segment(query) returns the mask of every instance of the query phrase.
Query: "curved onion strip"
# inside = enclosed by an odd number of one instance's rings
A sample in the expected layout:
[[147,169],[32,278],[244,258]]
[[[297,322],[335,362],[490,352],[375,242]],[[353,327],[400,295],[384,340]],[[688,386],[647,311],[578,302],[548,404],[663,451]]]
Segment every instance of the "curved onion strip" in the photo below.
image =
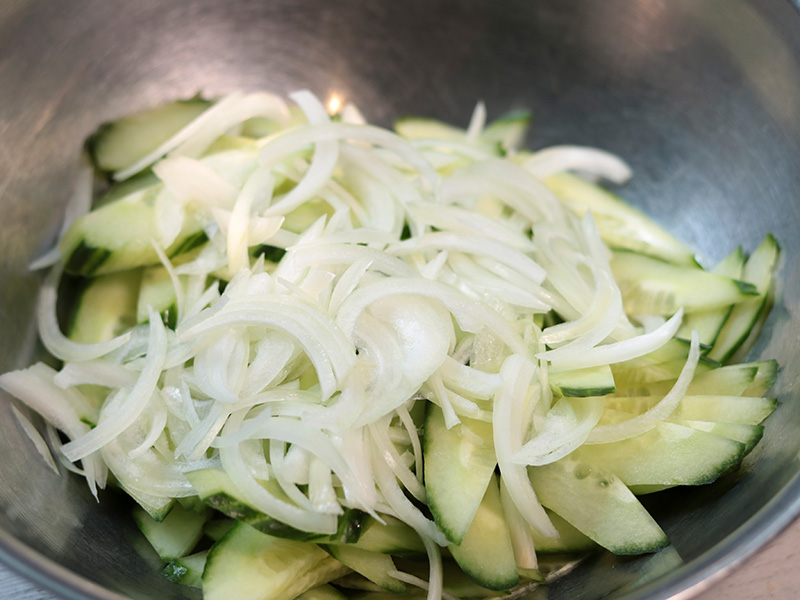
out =
[[502,317],[488,306],[470,300],[451,286],[435,281],[396,277],[377,281],[354,291],[342,305],[336,317],[337,323],[344,332],[352,332],[359,316],[368,306],[382,298],[401,295],[420,296],[440,301],[453,315],[463,330],[472,333],[477,332],[485,328],[493,332],[515,352],[526,353],[527,349],[514,328]]
[[[269,516],[295,528],[304,531],[332,534],[337,530],[337,518],[333,515],[316,513],[299,508],[277,498],[261,485],[250,473],[248,468],[243,459],[238,445],[235,444],[218,449],[223,468],[230,477],[233,484],[242,497],[255,508]],[[244,410],[238,414],[232,416],[223,431],[223,435],[235,431],[240,426],[244,416]]]
[[[339,140],[326,140],[316,143],[310,166],[303,177],[291,191],[283,198],[266,209],[264,214],[268,216],[283,215],[298,207],[320,191],[330,180],[339,158]],[[305,114],[310,125],[323,125],[330,122],[327,112],[318,99],[307,90],[303,90],[289,95],[300,107]]]
[[438,232],[424,235],[397,243],[387,248],[387,252],[397,255],[402,255],[423,250],[449,250],[481,255],[494,259],[540,285],[545,278],[546,273],[542,267],[523,253],[514,249],[508,245],[495,240],[474,235]]
[[165,155],[198,156],[204,152],[213,141],[237,124],[256,116],[266,116],[286,125],[291,118],[285,102],[278,96],[267,93],[258,93],[245,95],[237,91],[219,100],[164,143],[128,167],[115,173],[113,178],[117,181],[124,180],[137,173]]
[[325,124],[301,126],[276,134],[270,138],[261,150],[260,157],[262,164],[270,165],[280,161],[286,156],[298,151],[311,144],[316,144],[327,141],[350,140],[359,141],[384,147],[392,151],[405,160],[418,171],[431,190],[436,190],[438,178],[433,168],[410,143],[397,135],[380,128],[369,125],[362,126],[339,123],[329,123]]
[[632,175],[631,169],[621,158],[608,152],[592,147],[568,145],[552,146],[536,152],[522,164],[523,168],[538,178],[542,179],[561,172],[574,170],[607,180],[617,184],[622,184],[629,180]]
[[50,354],[63,361],[83,361],[95,359],[105,355],[122,346],[131,338],[131,333],[127,332],[111,340],[99,343],[89,344],[76,342],[64,336],[59,327],[56,309],[58,283],[62,272],[61,267],[56,267],[49,272],[42,285],[36,309],[39,337]]
[[[578,398],[567,400],[563,398],[548,412],[541,431],[531,440],[514,453],[512,457],[513,462],[530,466],[539,466],[549,464],[566,456],[585,442],[602,416],[604,409],[604,401],[600,398]],[[556,414],[562,404],[568,404],[571,410],[576,403],[582,410],[578,411],[570,410],[569,414]]]
[[31,421],[13,404],[11,404],[12,411],[20,427],[33,444],[37,452],[41,457],[45,463],[56,475],[60,474],[49,448],[46,442]]
[[536,365],[524,356],[515,354],[508,357],[504,362],[500,372],[505,382],[496,395],[494,402],[493,439],[499,468],[512,501],[527,522],[543,536],[557,538],[559,535],[539,502],[528,477],[526,467],[514,463],[512,457],[521,444],[521,436],[523,404],[536,371]]
[[640,435],[652,429],[660,422],[668,418],[677,407],[685,395],[691,383],[700,356],[699,339],[697,331],[693,331],[690,349],[686,362],[677,380],[669,392],[656,404],[646,412],[614,425],[604,425],[595,427],[586,441],[590,444],[599,443],[609,443],[619,441]]
[[415,505],[411,503],[397,483],[395,476],[385,461],[382,455],[376,448],[371,451],[373,471],[378,488],[384,499],[398,517],[417,531],[421,537],[430,537],[437,545],[444,546],[449,542],[433,521],[429,520]]
[[111,410],[107,410],[111,403],[105,405],[99,422],[96,427],[79,438],[72,441],[62,448],[64,455],[72,461],[78,460],[100,449],[130,426],[142,413],[156,390],[156,386],[165,362],[167,347],[167,339],[163,323],[159,315],[149,306],[149,330],[148,355],[142,370],[135,384],[126,395],[125,399]]
[[[683,314],[683,309],[679,309],[677,313],[658,328],[650,332],[618,342],[587,348],[579,348],[573,353],[553,359],[551,357],[551,365],[558,368],[573,369],[618,363],[645,355],[659,348],[669,341],[676,334],[681,322]],[[545,353],[538,353],[536,358],[543,357]]]
[[[273,417],[260,422],[253,432],[261,439],[277,440],[297,445],[304,448],[328,465],[342,482],[343,486],[347,488],[366,506],[366,497],[360,493],[364,487],[364,483],[358,481],[337,449],[323,432],[304,427],[302,422],[284,417]],[[222,450],[235,445],[239,440],[235,438],[228,438],[226,434],[227,430],[234,431],[234,427],[226,425],[222,435],[214,442],[213,446]]]
[[372,439],[377,449],[381,454],[384,460],[394,474],[411,494],[419,501],[425,503],[427,497],[425,488],[410,469],[404,465],[397,450],[394,445],[389,439],[390,417],[386,417],[375,423],[368,425]]
[[500,498],[504,516],[509,529],[516,565],[521,568],[538,569],[538,560],[536,554],[532,532],[530,526],[519,511],[510,496],[504,480],[500,477]]

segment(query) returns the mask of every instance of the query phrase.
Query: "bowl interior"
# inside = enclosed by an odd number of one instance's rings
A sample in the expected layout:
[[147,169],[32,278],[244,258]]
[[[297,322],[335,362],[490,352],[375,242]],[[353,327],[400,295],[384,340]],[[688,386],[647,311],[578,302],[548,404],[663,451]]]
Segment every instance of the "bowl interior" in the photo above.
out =
[[[668,492],[647,502],[674,543],[670,550],[643,558],[593,557],[551,588],[550,600],[599,598],[613,592],[628,598],[665,598],[689,586],[758,545],[797,513],[800,408],[797,404],[800,274],[795,265],[800,255],[800,203],[795,194],[800,185],[800,14],[785,0],[548,0],[481,3],[445,0],[411,0],[404,3],[308,0],[155,1],[111,3],[100,0],[60,3],[17,0],[0,5],[0,196],[2,204],[0,330],[6,335],[0,354],[0,372],[24,366],[39,352],[31,319],[39,278],[25,267],[53,241],[76,171],[83,139],[103,122],[170,99],[242,89],[285,93],[305,86],[324,98],[334,93],[355,102],[370,120],[387,126],[396,115],[419,114],[465,124],[477,99],[485,100],[491,117],[516,108],[533,108],[536,118],[529,146],[571,143],[598,146],[621,155],[633,166],[635,177],[620,193],[696,248],[701,258],[711,264],[739,244],[751,251],[766,233],[773,232],[784,247],[779,298],[753,357],[777,358],[783,368],[774,391],[782,404],[767,424],[765,438],[739,471],[708,487]],[[136,598],[196,597],[194,591],[170,584],[158,574],[158,562],[128,519],[126,504],[108,493],[98,505],[78,479],[55,477],[41,462],[2,401],[0,411],[0,555],[68,597],[112,597],[112,591]]]

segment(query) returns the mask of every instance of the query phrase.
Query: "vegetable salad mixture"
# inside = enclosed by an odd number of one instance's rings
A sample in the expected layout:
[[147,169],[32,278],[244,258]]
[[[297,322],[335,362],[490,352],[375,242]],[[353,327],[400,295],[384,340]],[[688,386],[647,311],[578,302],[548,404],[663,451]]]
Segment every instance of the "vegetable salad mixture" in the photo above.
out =
[[[602,548],[621,555],[654,552],[670,542],[636,497],[675,486],[707,484],[738,465],[759,440],[776,400],[765,397],[777,374],[775,361],[741,363],[770,307],[778,246],[770,235],[747,256],[739,247],[708,271],[697,264],[692,250],[598,183],[623,184],[632,174],[624,161],[601,150],[570,145],[522,151],[530,114],[517,112],[487,124],[485,107],[479,103],[466,130],[423,118],[400,119],[392,131],[369,125],[349,103],[332,115],[314,94],[299,90],[286,101],[269,93],[234,93],[212,102],[198,98],[166,105],[105,125],[86,143],[94,168],[81,173],[58,246],[32,265],[48,269],[37,309],[40,338],[61,369],[42,363],[0,376],[0,386],[45,419],[42,435],[16,407],[14,413],[44,459],[82,475],[95,495],[110,483],[136,500],[135,519],[176,582],[202,588],[206,600],[388,598],[403,594],[433,599],[518,594],[546,580],[538,561],[546,553],[575,554]],[[71,308],[69,321],[59,323],[56,309],[66,301]],[[64,300],[57,292],[66,280],[79,292]],[[98,172],[112,183],[94,194]]]

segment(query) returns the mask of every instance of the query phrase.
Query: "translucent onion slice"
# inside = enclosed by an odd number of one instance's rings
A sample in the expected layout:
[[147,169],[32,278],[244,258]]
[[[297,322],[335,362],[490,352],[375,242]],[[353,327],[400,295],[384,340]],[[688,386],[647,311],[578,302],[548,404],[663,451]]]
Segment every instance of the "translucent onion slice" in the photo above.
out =
[[521,445],[524,406],[536,371],[536,365],[524,356],[513,354],[505,360],[500,371],[504,384],[495,396],[494,405],[493,436],[498,465],[509,496],[525,520],[543,536],[557,538],[559,535],[539,502],[528,477],[526,467],[514,463],[513,456]]
[[617,184],[623,184],[632,177],[632,169],[619,157],[606,151],[591,147],[568,145],[561,146],[552,146],[536,152],[523,162],[523,168],[538,178],[543,179],[555,174],[566,171],[577,171],[597,178],[601,178]]
[[640,435],[652,429],[660,422],[668,418],[675,410],[685,395],[691,383],[700,357],[699,336],[697,331],[693,331],[689,354],[680,375],[671,389],[662,399],[646,412],[614,425],[604,425],[596,426],[586,440],[587,443],[609,443],[619,441]]

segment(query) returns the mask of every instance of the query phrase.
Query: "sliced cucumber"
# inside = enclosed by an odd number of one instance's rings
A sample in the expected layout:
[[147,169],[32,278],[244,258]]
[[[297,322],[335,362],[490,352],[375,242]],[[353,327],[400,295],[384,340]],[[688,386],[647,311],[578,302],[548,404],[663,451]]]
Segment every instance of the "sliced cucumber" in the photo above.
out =
[[591,211],[601,237],[611,248],[642,253],[677,264],[690,265],[695,263],[693,252],[645,215],[615,195],[600,187],[571,174],[563,173],[546,178],[545,182],[564,205],[579,216],[583,216],[587,211]]
[[768,309],[767,297],[772,283],[772,277],[779,254],[779,247],[773,235],[768,235],[752,254],[743,267],[742,278],[756,287],[758,295],[734,307],[724,324],[715,343],[708,356],[723,363],[728,361],[745,341],[764,310]]
[[[697,421],[705,421],[719,423],[736,423],[748,425],[757,425],[761,423],[773,412],[777,405],[777,400],[773,398],[705,395],[686,395],[672,414],[673,418]],[[621,411],[632,414],[640,414],[655,405],[659,401],[659,396],[643,396],[641,397],[631,397],[609,398],[607,402],[608,409]]]
[[424,437],[424,461],[425,483],[428,505],[436,523],[448,539],[455,544],[461,543],[484,496],[496,466],[491,424],[462,417],[462,423],[448,430],[441,409],[430,402],[425,422]]
[[186,510],[177,503],[161,522],[154,520],[144,509],[137,507],[133,512],[134,519],[142,532],[159,555],[166,562],[183,557],[190,553],[203,535],[203,526],[208,517],[208,510],[201,513]]
[[497,477],[493,476],[477,511],[460,545],[449,545],[449,551],[464,572],[479,585],[489,589],[501,591],[510,589],[518,583],[519,579],[510,533],[502,508]]
[[[765,366],[763,381],[757,383],[756,379],[761,371],[758,363],[746,363],[711,369],[696,375],[689,387],[688,394],[703,395],[726,395],[730,396],[751,395],[761,395],[766,391],[759,393],[747,393],[751,388],[754,392],[761,388],[766,382],[771,384],[769,376],[776,373],[777,365],[772,361],[765,361],[776,368]],[[638,381],[626,381],[624,377],[617,376],[617,396],[664,396],[673,386],[675,382],[674,377],[660,381],[645,383]]]
[[330,581],[346,573],[348,569],[315,544],[283,539],[265,534],[241,522],[237,522],[225,536],[210,549],[203,574],[203,600],[291,600],[306,590]]
[[545,509],[553,525],[559,534],[559,538],[550,538],[543,536],[535,529],[531,528],[535,549],[537,553],[547,554],[562,553],[582,553],[590,551],[597,548],[597,544],[573,526],[562,517],[550,510]]
[[[731,312],[732,306],[695,312],[686,315],[677,334],[678,337],[689,340],[694,330],[698,331],[700,343],[710,346],[714,344],[728,316]],[[742,270],[745,260],[743,249],[739,246],[710,271],[718,275],[738,280],[742,279]]]
[[607,472],[613,472],[625,485],[700,485],[712,482],[730,468],[740,462],[744,454],[744,444],[713,434],[668,422],[662,422],[646,433],[626,440],[604,444],[586,444],[577,449],[573,454],[574,459]]
[[[211,507],[232,518],[243,522],[262,532],[273,536],[303,541],[354,543],[359,539],[368,515],[362,511],[355,509],[346,509],[339,519],[337,532],[332,535],[327,535],[301,531],[271,517],[251,506],[243,499],[225,471],[218,469],[202,469],[186,473],[186,476],[202,500]],[[272,479],[262,484],[268,491],[284,501],[288,500],[277,482]]]
[[144,111],[101,126],[87,141],[86,148],[96,167],[101,171],[112,172],[126,168],[157,148],[206,110],[212,103],[199,97],[193,99],[174,102]]
[[134,270],[97,277],[89,281],[77,298],[71,322],[68,328],[68,336],[75,341],[85,343],[95,343],[109,340],[124,333],[136,324],[136,305],[141,279],[141,271]]
[[757,371],[751,383],[742,393],[742,395],[756,397],[765,395],[770,388],[774,385],[778,374],[779,366],[776,360],[768,360],[751,363],[749,365],[757,367]]
[[595,468],[570,456],[548,465],[529,468],[530,478],[537,496],[544,506],[558,514],[580,531],[598,544],[616,554],[629,555],[653,552],[669,544],[667,537],[647,511],[615,474]]
[[616,386],[610,365],[602,365],[595,367],[560,371],[555,369],[549,369],[548,376],[550,385],[564,396],[571,397],[585,397],[602,396],[615,392]]
[[363,549],[398,556],[420,556],[425,554],[425,548],[419,536],[411,527],[399,520],[387,515],[380,515],[385,520],[385,525],[373,519],[365,527],[363,532],[355,545]]
[[228,532],[235,522],[233,519],[225,518],[221,519],[216,519],[206,522],[203,528],[203,533],[213,541],[218,541]]
[[[66,271],[77,275],[91,276],[158,264],[159,258],[152,244],[153,235],[157,230],[153,188],[148,188],[105,205],[85,215],[74,222],[59,242],[59,250],[64,258]],[[175,240],[166,250],[167,257],[174,257],[192,250],[207,241],[202,222],[195,214],[188,212],[181,231]]]
[[163,320],[168,327],[175,329],[177,322],[177,297],[175,288],[168,272],[163,266],[156,266],[143,269],[141,285],[136,311],[138,323],[146,323],[149,319],[148,306],[163,316]]
[[192,587],[202,588],[202,577],[205,565],[207,559],[208,551],[203,551],[194,554],[170,561],[162,572],[166,578],[175,583]]
[[655,314],[670,316],[681,308],[688,312],[721,308],[752,298],[758,293],[753,284],[717,275],[703,270],[697,266],[674,265],[645,255],[631,252],[615,252],[611,263],[611,267],[623,297],[623,303],[628,314]]
[[728,438],[744,444],[744,455],[749,454],[752,450],[763,437],[764,427],[759,425],[736,423],[719,423],[675,418],[670,420],[678,424]]
[[341,545],[328,545],[324,547],[332,556],[344,565],[386,590],[397,593],[402,593],[406,591],[406,587],[404,583],[390,575],[396,568],[390,555],[363,549],[346,543]]
[[156,522],[163,522],[174,507],[176,503],[174,499],[170,498],[151,495],[129,489],[125,487],[123,483],[117,481],[119,487],[135,500],[138,505]]
[[493,146],[497,146],[502,149],[504,153],[518,150],[524,142],[532,120],[532,112],[524,110],[513,111],[493,121],[486,126],[480,136],[480,141]]
[[347,600],[347,597],[340,591],[331,585],[327,584],[316,586],[304,592],[297,596],[296,600]]

